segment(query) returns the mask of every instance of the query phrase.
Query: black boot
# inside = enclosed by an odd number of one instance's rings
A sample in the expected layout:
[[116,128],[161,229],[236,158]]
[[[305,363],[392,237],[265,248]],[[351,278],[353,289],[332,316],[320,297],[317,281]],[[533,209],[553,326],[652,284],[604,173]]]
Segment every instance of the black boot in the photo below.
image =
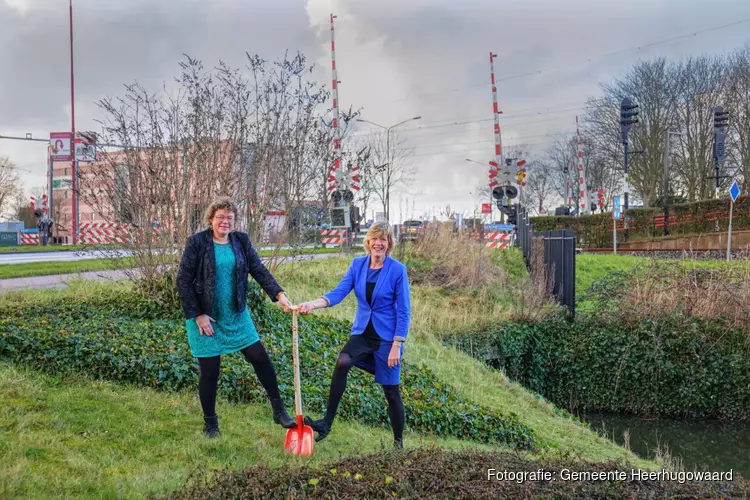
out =
[[203,431],[205,436],[209,438],[216,438],[220,436],[219,426],[218,421],[218,417],[219,416],[215,415],[210,417],[204,417],[204,427]]
[[322,440],[329,434],[331,430],[331,424],[325,418],[317,420],[312,420],[306,416],[304,420],[305,424],[309,426],[318,433],[315,439],[316,443]]
[[289,416],[285,408],[283,400],[279,398],[280,399],[271,399],[270,402],[273,409],[273,418],[274,422],[278,424],[287,429],[292,428],[296,426],[296,420]]

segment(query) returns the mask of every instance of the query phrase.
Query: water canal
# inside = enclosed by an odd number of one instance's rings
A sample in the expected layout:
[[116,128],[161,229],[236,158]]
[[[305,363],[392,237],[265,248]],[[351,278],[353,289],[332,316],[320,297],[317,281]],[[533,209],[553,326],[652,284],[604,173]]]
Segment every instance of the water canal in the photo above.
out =
[[746,478],[750,478],[750,424],[717,421],[650,419],[612,414],[597,414],[591,413],[581,416],[595,430],[607,436],[618,444],[625,447],[627,431],[630,449],[636,454],[644,458],[654,458],[657,447],[666,447],[673,458],[679,458],[685,470],[704,470],[720,472],[732,469]]

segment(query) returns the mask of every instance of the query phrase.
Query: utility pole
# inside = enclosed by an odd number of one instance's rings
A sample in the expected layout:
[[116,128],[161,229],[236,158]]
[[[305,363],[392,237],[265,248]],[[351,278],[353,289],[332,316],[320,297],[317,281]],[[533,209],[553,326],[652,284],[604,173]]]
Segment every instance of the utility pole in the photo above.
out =
[[580,138],[579,123],[579,119],[576,115],[576,134],[577,152],[579,192],[579,206],[578,215],[587,214],[589,213],[589,198],[587,194],[587,187],[583,160],[582,143]]
[[70,70],[71,92],[71,142],[72,158],[71,163],[72,185],[72,197],[71,201],[72,207],[72,241],[73,245],[77,245],[78,227],[78,164],[76,150],[75,104],[74,64],[73,11],[72,0],[69,0],[70,41]]
[[624,183],[625,187],[624,196],[624,208],[626,211],[629,207],[629,194],[630,188],[628,163],[629,147],[628,135],[631,129],[633,124],[638,123],[638,110],[639,106],[626,97],[622,100],[620,110],[620,121],[622,138],[624,149]]

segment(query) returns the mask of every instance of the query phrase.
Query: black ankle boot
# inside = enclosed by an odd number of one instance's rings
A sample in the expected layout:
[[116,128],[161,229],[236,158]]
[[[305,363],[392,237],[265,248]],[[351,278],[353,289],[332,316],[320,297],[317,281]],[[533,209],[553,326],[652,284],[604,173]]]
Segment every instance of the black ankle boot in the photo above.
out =
[[309,426],[318,433],[315,439],[316,443],[322,440],[329,434],[331,430],[331,424],[325,418],[317,420],[312,420],[306,416],[304,420],[305,424]]
[[289,416],[285,408],[283,400],[279,398],[280,399],[271,399],[270,402],[273,409],[273,418],[274,422],[278,424],[287,429],[292,428],[296,426],[296,420]]
[[219,426],[218,421],[218,417],[219,416],[215,415],[210,417],[204,417],[204,427],[203,432],[206,437],[211,438],[216,438],[220,436]]

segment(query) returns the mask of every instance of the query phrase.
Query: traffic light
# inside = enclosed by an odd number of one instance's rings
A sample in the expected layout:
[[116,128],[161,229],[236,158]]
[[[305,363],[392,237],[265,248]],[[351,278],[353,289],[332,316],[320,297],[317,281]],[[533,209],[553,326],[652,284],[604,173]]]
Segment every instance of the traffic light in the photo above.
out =
[[626,97],[622,100],[620,108],[620,121],[623,144],[627,144],[627,137],[632,125],[639,122],[638,116],[639,112],[639,106]]
[[503,200],[504,197],[510,200],[514,199],[518,197],[518,188],[511,185],[504,185],[502,186],[497,186],[493,188],[492,193],[493,198],[498,201]]
[[723,106],[717,106],[714,111],[714,126],[715,130],[721,130],[725,129],[728,125],[728,117],[729,113],[723,110]]
[[624,98],[621,103],[620,112],[620,124],[624,126],[630,126],[634,124],[639,122],[638,116],[639,112],[639,105],[635,104],[628,98]]
[[507,206],[501,206],[498,201],[498,207],[502,213],[506,215],[508,224],[516,225],[518,216],[518,205],[515,204]]

